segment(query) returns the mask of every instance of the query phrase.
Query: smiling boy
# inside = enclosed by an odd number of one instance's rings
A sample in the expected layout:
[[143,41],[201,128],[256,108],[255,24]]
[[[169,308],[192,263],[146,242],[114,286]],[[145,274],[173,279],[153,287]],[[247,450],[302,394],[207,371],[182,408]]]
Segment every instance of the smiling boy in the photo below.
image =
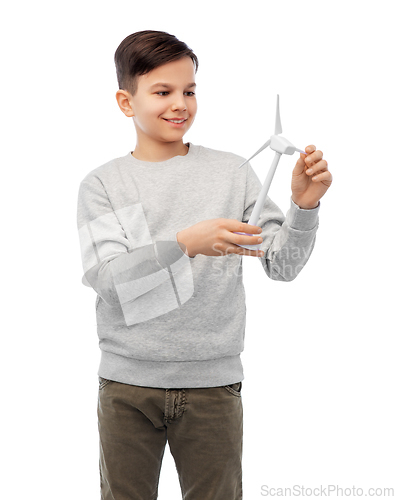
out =
[[[242,255],[256,256],[270,279],[287,282],[296,278],[311,255],[318,227],[319,201],[330,185],[332,178],[322,153],[313,146],[306,147],[308,156],[301,154],[292,173],[290,207],[286,216],[268,196],[256,227],[247,224],[262,186],[250,164],[238,169],[245,159],[235,154],[183,142],[184,135],[190,129],[197,112],[195,73],[198,67],[197,57],[187,45],[168,33],[148,30],[129,35],[116,50],[115,60],[119,89],[116,93],[117,104],[126,117],[132,117],[136,131],[135,149],[90,171],[80,183],[77,217],[84,273],[83,283],[97,292],[96,313],[101,359],[99,370],[98,415],[100,442],[100,483],[102,499],[111,500],[157,498],[160,469],[167,440],[176,465],[183,497],[189,500],[242,499],[242,459],[243,413],[241,395],[243,372],[240,355],[243,350],[246,321],[245,295],[242,279]],[[261,251],[248,250],[237,245],[261,243]],[[248,232],[253,236],[243,236],[235,232]],[[306,170],[311,163],[312,173]]]

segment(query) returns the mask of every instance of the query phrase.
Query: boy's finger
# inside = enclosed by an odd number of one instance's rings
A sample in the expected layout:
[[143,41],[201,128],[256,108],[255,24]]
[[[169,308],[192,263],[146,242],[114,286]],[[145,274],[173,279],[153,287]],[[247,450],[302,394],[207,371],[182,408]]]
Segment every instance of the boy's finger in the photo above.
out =
[[306,153],[310,154],[314,152],[316,149],[317,148],[313,145],[310,145],[305,148]]
[[292,177],[297,176],[298,176],[304,172],[305,164],[304,160],[301,158],[299,158],[296,163],[294,168],[292,172]]
[[254,233],[260,233],[262,232],[262,228],[258,226],[253,225],[246,223],[242,223],[242,227],[241,231],[242,231],[249,234]]

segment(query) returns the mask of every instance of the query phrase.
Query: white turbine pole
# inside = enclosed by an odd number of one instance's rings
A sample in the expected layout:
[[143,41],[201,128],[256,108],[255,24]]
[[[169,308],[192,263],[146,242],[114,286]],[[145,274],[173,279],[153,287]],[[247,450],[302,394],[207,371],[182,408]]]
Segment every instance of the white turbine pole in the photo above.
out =
[[248,223],[248,224],[253,225],[257,225],[258,221],[264,205],[265,200],[278,164],[282,154],[275,151],[275,155],[273,159],[272,164],[268,173],[257,200]]

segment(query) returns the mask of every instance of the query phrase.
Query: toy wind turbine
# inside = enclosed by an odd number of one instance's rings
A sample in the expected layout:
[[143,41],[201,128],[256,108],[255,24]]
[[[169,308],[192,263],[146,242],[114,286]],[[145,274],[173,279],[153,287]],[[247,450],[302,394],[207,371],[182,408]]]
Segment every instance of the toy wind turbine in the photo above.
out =
[[[268,146],[276,152],[271,166],[261,190],[248,223],[252,225],[257,225],[269,189],[278,164],[282,154],[293,155],[295,151],[308,155],[305,151],[297,148],[288,140],[284,137],[280,137],[282,130],[279,107],[279,96],[277,93],[277,103],[274,134],[270,138],[258,151],[242,164],[238,168],[243,166]],[[257,245],[237,245],[251,250],[258,250],[262,244]],[[249,233],[235,232],[237,234],[245,234],[249,235]]]

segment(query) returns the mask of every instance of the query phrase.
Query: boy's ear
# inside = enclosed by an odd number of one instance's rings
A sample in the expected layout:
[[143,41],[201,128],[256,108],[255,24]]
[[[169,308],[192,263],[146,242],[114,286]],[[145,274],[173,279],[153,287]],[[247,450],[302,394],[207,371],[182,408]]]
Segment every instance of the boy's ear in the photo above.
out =
[[131,117],[134,116],[133,108],[132,107],[131,102],[131,98],[130,93],[124,90],[118,90],[116,93],[116,98],[118,105],[121,110],[127,117]]

